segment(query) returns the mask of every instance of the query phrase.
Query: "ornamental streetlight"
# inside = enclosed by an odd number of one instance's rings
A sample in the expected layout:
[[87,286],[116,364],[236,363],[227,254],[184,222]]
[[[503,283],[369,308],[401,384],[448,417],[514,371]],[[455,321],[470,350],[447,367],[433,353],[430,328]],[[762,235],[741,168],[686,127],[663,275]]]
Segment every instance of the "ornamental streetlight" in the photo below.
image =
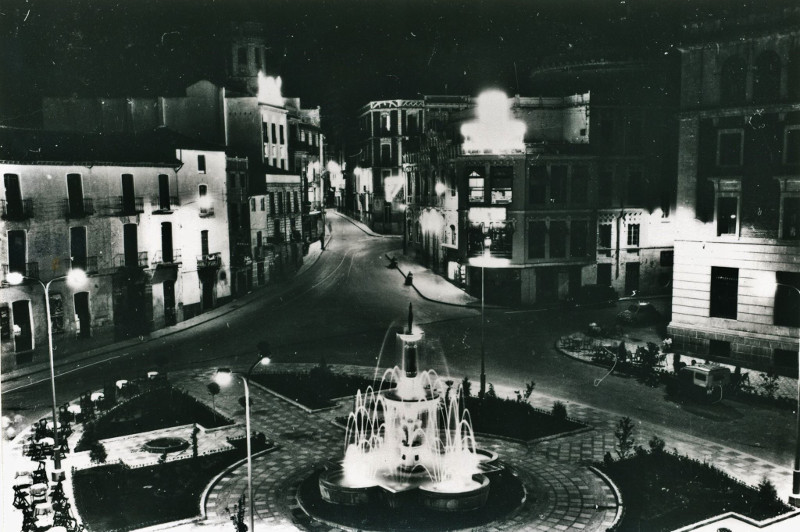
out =
[[49,290],[52,283],[59,280],[66,280],[68,286],[74,288],[82,286],[86,283],[87,279],[86,273],[79,269],[70,269],[66,275],[53,278],[45,284],[40,279],[26,276],[17,272],[7,274],[6,281],[11,285],[18,285],[27,280],[38,282],[44,290],[48,341],[48,347],[52,401],[53,431],[53,444],[54,450],[53,455],[54,465],[53,478],[57,481],[61,476],[61,461],[58,430],[57,401],[56,397],[55,382],[52,327],[49,297]]
[[250,532],[254,532],[254,503],[252,487],[252,458],[251,439],[250,416],[249,380],[253,370],[259,365],[268,365],[270,362],[270,357],[259,353],[259,358],[255,360],[244,375],[238,373],[234,373],[228,368],[219,368],[214,375],[214,381],[222,387],[228,386],[232,381],[234,376],[241,378],[244,386],[245,396],[246,436],[247,462],[248,486]]
[[[792,488],[792,492],[789,498],[789,503],[796,507],[800,507],[800,345],[798,351],[797,399],[795,427],[795,454],[793,467]],[[800,296],[800,288],[793,285],[770,280],[768,279],[763,279],[758,281],[757,291],[763,295],[775,295],[778,286],[782,286],[793,289]]]

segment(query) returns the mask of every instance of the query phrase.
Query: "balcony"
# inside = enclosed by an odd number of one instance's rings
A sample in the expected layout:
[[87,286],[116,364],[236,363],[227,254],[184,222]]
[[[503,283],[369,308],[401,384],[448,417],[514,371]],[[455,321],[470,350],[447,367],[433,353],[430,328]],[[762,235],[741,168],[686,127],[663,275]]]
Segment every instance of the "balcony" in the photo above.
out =
[[197,255],[197,268],[200,269],[217,268],[217,269],[221,267],[221,253],[218,252],[205,255]]
[[181,263],[181,249],[173,249],[170,253],[164,254],[162,250],[156,251],[152,259],[151,264],[154,265],[173,265]]
[[144,202],[142,196],[127,198],[120,196],[108,198],[108,202],[104,213],[109,216],[134,216],[144,212]]
[[70,268],[83,270],[86,274],[97,273],[98,271],[98,256],[87,256],[77,258],[73,257],[66,260],[65,263],[70,264]]
[[39,275],[38,262],[32,262],[16,265],[2,264],[2,281],[5,283],[9,273],[19,273],[28,278],[38,279]]
[[22,221],[34,217],[34,204],[33,199],[22,199],[24,200],[16,201],[0,200],[0,209],[2,212],[2,219],[8,221]]
[[153,208],[152,214],[171,214],[174,210],[175,207],[179,206],[179,201],[178,196],[169,196],[169,201],[168,203],[164,201],[162,203],[160,196],[153,196],[151,199],[151,205]]
[[148,268],[148,254],[145,250],[144,252],[138,252],[131,254],[118,254],[114,257],[113,264],[114,268]]
[[205,208],[201,208],[200,211],[199,216],[202,218],[214,216],[214,206],[210,206]]
[[72,201],[68,199],[63,199],[63,210],[64,214],[68,219],[81,218],[95,214],[94,203],[92,198],[83,198],[82,200]]

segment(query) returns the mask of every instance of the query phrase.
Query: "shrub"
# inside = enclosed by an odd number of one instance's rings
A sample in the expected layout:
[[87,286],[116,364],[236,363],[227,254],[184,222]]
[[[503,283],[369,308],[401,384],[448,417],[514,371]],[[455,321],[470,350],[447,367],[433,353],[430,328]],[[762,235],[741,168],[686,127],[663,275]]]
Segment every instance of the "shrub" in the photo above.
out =
[[467,376],[465,376],[462,381],[461,384],[461,389],[464,397],[470,397],[471,395],[471,387],[472,383],[471,382]]
[[771,399],[775,399],[775,394],[778,388],[778,375],[772,372],[767,373],[761,373],[760,378],[761,380],[758,385],[761,392],[764,396]]
[[91,446],[90,452],[89,456],[92,463],[102,464],[106,462],[107,456],[107,452],[104,446],[101,442],[94,442]]
[[567,408],[565,404],[559,401],[555,401],[552,407],[551,415],[555,418],[561,420],[566,419],[567,415]]
[[614,459],[611,453],[607,451],[604,455],[603,461],[605,466],[609,467],[614,463]]
[[757,486],[758,492],[756,503],[757,511],[767,514],[780,510],[783,504],[779,497],[775,485],[769,480],[765,476]]
[[655,435],[649,440],[648,444],[651,453],[655,455],[663,454],[665,449],[665,441],[657,436]]
[[629,455],[635,444],[635,438],[632,436],[635,429],[634,423],[630,417],[625,416],[618,421],[614,434],[617,441],[615,448],[620,459],[624,459]]
[[496,399],[497,397],[496,392],[492,383],[489,383],[488,389],[486,392],[485,397],[489,399]]

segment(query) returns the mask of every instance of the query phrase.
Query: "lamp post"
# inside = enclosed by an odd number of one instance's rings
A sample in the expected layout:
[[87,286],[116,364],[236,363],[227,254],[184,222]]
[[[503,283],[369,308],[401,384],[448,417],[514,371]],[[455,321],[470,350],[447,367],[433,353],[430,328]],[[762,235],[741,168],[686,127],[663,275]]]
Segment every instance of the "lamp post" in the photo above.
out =
[[67,280],[67,284],[73,287],[81,285],[86,282],[86,275],[84,271],[79,269],[72,269],[65,275],[56,277],[50,280],[45,284],[40,279],[26,276],[20,273],[16,272],[9,273],[6,280],[10,285],[20,285],[25,279],[38,282],[44,290],[47,328],[51,391],[52,397],[53,435],[53,444],[54,450],[53,454],[54,466],[53,475],[54,479],[60,476],[61,466],[61,460],[59,444],[57,408],[57,401],[55,387],[54,358],[53,349],[53,338],[49,297],[49,290],[52,283],[59,280]]
[[249,381],[252,371],[259,365],[266,365],[270,363],[270,358],[260,353],[258,358],[251,365],[245,375],[237,373],[232,373],[230,369],[226,368],[219,368],[214,377],[215,382],[221,386],[227,386],[231,382],[233,375],[240,377],[243,383],[245,394],[246,439],[247,461],[249,513],[250,532],[254,532],[254,503],[252,485],[252,459],[251,438],[250,415]]

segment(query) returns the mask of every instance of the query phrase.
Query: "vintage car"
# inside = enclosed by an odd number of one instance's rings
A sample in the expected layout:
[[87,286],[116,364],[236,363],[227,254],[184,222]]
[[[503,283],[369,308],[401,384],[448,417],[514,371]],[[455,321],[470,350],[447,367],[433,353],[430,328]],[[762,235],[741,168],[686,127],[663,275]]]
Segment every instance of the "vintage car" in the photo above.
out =
[[683,366],[678,372],[676,377],[667,385],[667,392],[672,395],[677,395],[711,403],[715,403],[722,400],[725,388],[729,384],[731,375],[730,369],[722,366],[709,364]]

